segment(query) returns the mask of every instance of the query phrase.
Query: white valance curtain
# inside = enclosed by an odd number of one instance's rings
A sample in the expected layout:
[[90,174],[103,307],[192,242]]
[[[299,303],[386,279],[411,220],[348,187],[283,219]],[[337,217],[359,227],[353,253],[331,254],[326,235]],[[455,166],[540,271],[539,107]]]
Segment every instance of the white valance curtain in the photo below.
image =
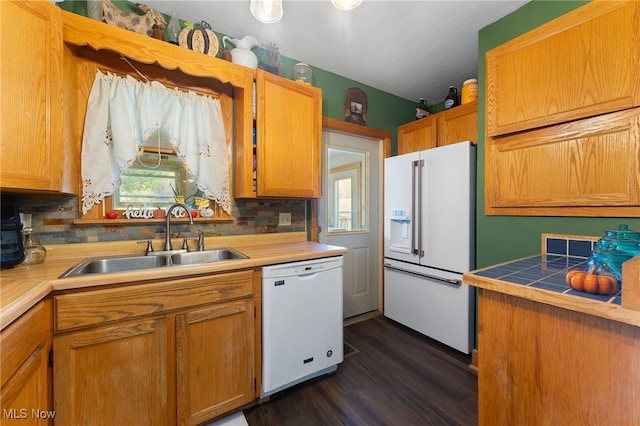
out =
[[143,151],[143,147],[150,137],[162,132],[182,161],[187,172],[195,181],[198,188],[204,193],[206,198],[213,200],[230,214],[231,205],[229,195],[229,160],[221,109],[219,100],[210,97],[168,88],[157,82],[140,82],[129,76],[124,78],[98,70],[89,97],[82,146],[81,169],[83,184],[83,214],[87,213],[93,205],[103,202],[104,197],[112,195],[120,184],[120,177]]

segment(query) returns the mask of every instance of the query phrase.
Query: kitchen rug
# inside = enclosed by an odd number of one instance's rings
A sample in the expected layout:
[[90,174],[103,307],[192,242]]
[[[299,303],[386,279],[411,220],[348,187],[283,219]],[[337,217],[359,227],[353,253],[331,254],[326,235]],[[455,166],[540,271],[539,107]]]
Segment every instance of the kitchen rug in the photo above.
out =
[[242,411],[233,414],[224,418],[220,419],[206,425],[204,426],[249,426]]
[[343,357],[346,358],[346,357],[354,354],[359,352],[359,351],[349,344],[345,342],[343,342]]

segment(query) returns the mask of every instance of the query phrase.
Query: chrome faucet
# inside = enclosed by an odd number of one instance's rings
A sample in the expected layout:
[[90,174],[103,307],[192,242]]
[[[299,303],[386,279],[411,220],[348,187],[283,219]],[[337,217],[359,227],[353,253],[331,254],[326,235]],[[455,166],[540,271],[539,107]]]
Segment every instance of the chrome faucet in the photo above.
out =
[[175,203],[169,207],[166,213],[165,234],[165,238],[163,250],[166,251],[173,251],[171,240],[170,222],[171,216],[173,209],[177,207],[181,207],[187,212],[187,216],[191,225],[193,225],[193,219],[191,213],[189,209],[185,204],[179,203]]

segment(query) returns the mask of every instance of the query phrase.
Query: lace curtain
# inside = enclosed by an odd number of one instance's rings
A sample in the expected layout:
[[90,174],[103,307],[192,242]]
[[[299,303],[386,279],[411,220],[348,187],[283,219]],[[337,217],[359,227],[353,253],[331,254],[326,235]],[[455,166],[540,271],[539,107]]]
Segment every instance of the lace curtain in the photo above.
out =
[[221,109],[219,100],[210,97],[168,88],[154,81],[148,83],[140,82],[129,76],[123,78],[98,70],[89,96],[82,147],[81,170],[83,185],[83,214],[87,213],[93,206],[104,201],[104,197],[112,195],[120,184],[120,177],[143,152],[144,145],[152,135],[163,132],[187,171],[207,198],[214,201],[230,214],[231,205],[229,195],[229,161]]

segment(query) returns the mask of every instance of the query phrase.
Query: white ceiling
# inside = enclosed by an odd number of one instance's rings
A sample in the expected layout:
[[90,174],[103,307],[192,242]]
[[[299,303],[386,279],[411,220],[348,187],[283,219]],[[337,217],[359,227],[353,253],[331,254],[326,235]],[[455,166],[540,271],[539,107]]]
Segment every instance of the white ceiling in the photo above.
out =
[[522,6],[530,0],[451,0],[447,1],[415,0],[411,1],[391,0],[364,0],[362,4],[352,11],[341,11],[332,6],[329,0],[283,0],[284,16],[278,23],[264,24],[254,19],[249,10],[249,0],[140,0],[144,3],[162,12],[195,22],[207,21],[214,31],[236,38],[252,35],[262,43],[272,42],[278,46],[281,55],[297,60],[409,100],[424,97],[430,105],[444,101],[450,84],[460,89],[464,80],[477,77],[478,31]]

